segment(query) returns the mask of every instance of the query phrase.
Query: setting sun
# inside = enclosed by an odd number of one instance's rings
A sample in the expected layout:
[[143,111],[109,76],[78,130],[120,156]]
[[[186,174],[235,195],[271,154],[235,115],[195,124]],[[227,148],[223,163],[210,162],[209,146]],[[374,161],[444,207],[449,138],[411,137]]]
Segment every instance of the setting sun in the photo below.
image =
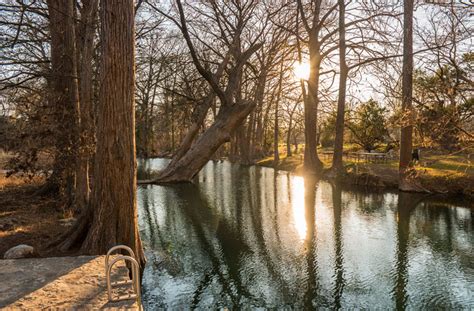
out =
[[295,76],[299,79],[307,80],[309,79],[310,71],[310,64],[305,62],[299,63],[301,62],[298,62],[294,64],[294,72]]

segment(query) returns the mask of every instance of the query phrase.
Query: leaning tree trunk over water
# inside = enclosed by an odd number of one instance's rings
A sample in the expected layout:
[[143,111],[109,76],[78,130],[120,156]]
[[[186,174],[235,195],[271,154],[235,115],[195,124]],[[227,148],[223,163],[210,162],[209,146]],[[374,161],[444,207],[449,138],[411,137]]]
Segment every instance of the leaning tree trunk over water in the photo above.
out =
[[348,73],[349,70],[346,61],[345,23],[345,0],[339,0],[339,53],[340,71],[339,82],[338,99],[335,134],[334,150],[332,168],[333,174],[337,177],[343,173],[343,148],[344,128],[346,89]]
[[402,122],[401,129],[400,150],[399,173],[399,189],[405,191],[413,190],[412,186],[408,181],[408,173],[411,160],[412,146],[412,139],[413,125],[412,120],[413,116],[412,105],[412,97],[413,65],[413,17],[414,5],[412,0],[404,0],[404,16],[403,59],[402,82]]
[[204,122],[207,115],[208,111],[215,96],[214,94],[210,94],[196,109],[193,115],[194,122],[191,125],[187,131],[180,145],[176,151],[169,166],[174,166],[186,153],[190,148]]
[[[254,108],[255,104],[241,99],[240,92],[240,85],[242,78],[243,68],[252,54],[256,52],[263,44],[254,42],[247,50],[242,51],[240,35],[245,24],[243,15],[238,16],[237,28],[231,42],[228,47],[228,53],[233,59],[232,65],[228,71],[228,78],[225,89],[221,87],[219,81],[220,76],[207,70],[202,64],[190,36],[187,26],[186,16],[181,1],[176,2],[179,13],[179,21],[172,18],[171,19],[180,29],[188,47],[194,64],[197,70],[200,74],[209,84],[212,90],[219,99],[221,105],[215,121],[177,162],[161,171],[158,177],[152,180],[142,181],[140,183],[160,183],[189,182],[202,168],[206,164],[221,145],[229,141],[231,137]],[[226,69],[227,60],[224,57],[222,70]],[[221,14],[217,11],[213,12],[217,14]],[[169,17],[165,12],[165,16]]]
[[[170,168],[174,167],[177,163],[188,151],[191,147],[198,133],[204,122],[208,112],[215,100],[215,93],[211,90],[207,97],[204,100],[196,109],[193,114],[194,121],[186,133],[184,138],[175,153],[168,167]],[[219,66],[215,74],[216,80],[219,81],[224,72],[224,70],[227,66],[231,54],[228,54]]]
[[239,104],[237,103],[231,106],[222,107],[216,117],[216,121],[201,135],[188,151],[173,167],[169,167],[162,171],[155,180],[142,181],[139,183],[170,183],[187,181],[191,181],[194,176],[199,172],[221,145],[230,140],[231,136],[253,109],[255,105],[251,103]]
[[99,103],[97,129],[97,147],[94,168],[94,184],[90,206],[81,216],[72,230],[68,233],[69,237],[60,245],[62,249],[80,245],[83,252],[91,254],[105,254],[109,248],[118,244],[124,244],[130,246],[134,251],[138,261],[143,269],[145,259],[138,230],[136,196],[136,170],[134,92],[135,88],[134,47],[135,38],[134,27],[134,11],[133,0],[102,0],[101,5],[101,61]]

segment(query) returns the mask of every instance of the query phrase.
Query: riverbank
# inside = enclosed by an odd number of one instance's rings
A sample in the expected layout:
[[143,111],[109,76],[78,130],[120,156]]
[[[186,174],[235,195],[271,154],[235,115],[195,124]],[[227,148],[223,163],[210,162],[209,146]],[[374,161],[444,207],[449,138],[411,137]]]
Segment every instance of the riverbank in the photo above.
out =
[[3,258],[4,253],[10,248],[22,244],[26,244],[32,246],[35,251],[32,256],[38,257],[65,256],[77,255],[74,253],[60,253],[53,249],[48,248],[48,244],[53,241],[68,229],[72,225],[74,221],[69,212],[63,210],[58,204],[54,198],[48,197],[43,197],[36,194],[45,182],[42,178],[35,178],[31,180],[26,178],[11,176],[7,178],[4,173],[0,173],[0,257]]
[[[474,198],[474,168],[469,158],[461,156],[446,156],[442,158],[435,156],[428,156],[422,162],[415,166],[412,175],[413,181],[419,186],[421,191],[430,193],[452,195],[457,196],[461,195],[470,198]],[[398,189],[398,162],[394,160],[390,160],[385,163],[370,163],[349,161],[345,161],[346,173],[341,181],[345,184],[392,189]],[[278,163],[275,163],[273,157],[269,157],[257,162],[256,165],[275,168],[279,170],[288,171],[300,175],[304,175],[303,164],[303,156],[299,154],[291,157],[282,157]],[[325,168],[329,168],[332,160],[324,157],[322,159]],[[323,179],[331,179],[327,176],[327,170],[323,175]]]
[[[59,253],[55,250],[48,248],[48,244],[53,241],[64,232],[73,224],[74,220],[68,212],[63,210],[53,198],[36,196],[35,194],[45,181],[40,178],[30,179],[13,176],[6,178],[4,173],[0,173],[0,258],[10,248],[20,244],[25,244],[33,246],[35,250],[34,256],[41,257],[78,255],[78,253]],[[461,196],[470,200],[474,200],[474,167],[469,163],[469,159],[458,156],[444,156],[442,160],[428,157],[416,168],[416,179],[422,186],[428,192],[453,196]],[[388,163],[379,163],[345,162],[347,172],[342,182],[349,186],[357,185],[363,187],[397,190],[398,186],[398,174],[396,161],[388,161]],[[280,170],[289,171],[299,175],[303,174],[303,158],[301,154],[290,157],[283,157],[275,166],[272,157],[261,160],[256,165],[275,168]],[[325,167],[331,167],[330,159],[323,157]]]
[[[474,199],[474,166],[472,155],[468,154],[448,155],[432,153],[425,153],[421,162],[416,165],[411,173],[411,177],[419,192],[438,194],[442,194],[452,196],[462,196],[468,199]],[[398,161],[392,159],[381,163],[349,161],[344,161],[344,165],[346,169],[346,173],[340,181],[349,186],[354,186],[376,187],[382,189],[398,190]],[[260,166],[274,168],[279,170],[291,172],[297,175],[304,175],[303,162],[303,154],[299,153],[287,158],[282,151],[279,162],[275,163],[272,156],[257,161],[253,164]],[[331,156],[325,155],[320,155],[320,158],[324,165],[325,169],[330,168],[332,163]],[[155,157],[162,158],[170,158],[170,154],[160,154]],[[323,175],[323,179],[327,180],[331,179],[325,170]]]

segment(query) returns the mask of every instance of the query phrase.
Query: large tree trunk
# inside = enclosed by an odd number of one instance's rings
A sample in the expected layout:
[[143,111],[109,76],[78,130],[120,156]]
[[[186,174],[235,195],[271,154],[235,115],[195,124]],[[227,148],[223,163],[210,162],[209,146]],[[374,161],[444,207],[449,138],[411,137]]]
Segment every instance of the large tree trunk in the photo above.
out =
[[255,104],[248,103],[244,104],[237,104],[222,107],[216,117],[216,120],[209,129],[204,132],[192,146],[186,154],[171,168],[163,170],[155,180],[141,181],[141,183],[163,183],[186,182],[190,182],[193,178],[209,160],[215,152],[221,145],[230,140],[231,136],[253,109]]
[[50,100],[50,104],[55,118],[56,128],[56,152],[53,172],[48,182],[48,189],[58,189],[68,208],[73,206],[75,182],[75,168],[77,156],[75,147],[78,141],[78,130],[79,102],[76,57],[74,15],[74,1],[70,0],[47,0],[50,23],[51,45],[51,68],[52,76],[50,80],[52,88]]
[[90,202],[90,207],[85,210],[72,230],[67,233],[67,239],[60,244],[61,249],[69,248],[80,245],[83,252],[90,254],[105,254],[109,248],[118,244],[124,244],[132,248],[142,269],[145,259],[138,230],[136,199],[136,168],[135,135],[134,94],[135,89],[134,46],[135,39],[134,26],[134,11],[133,0],[102,0],[101,5],[101,57],[100,84],[97,130],[97,146],[94,167],[94,185]]
[[407,180],[409,168],[411,160],[412,146],[412,139],[413,125],[412,121],[413,117],[412,106],[412,91],[413,69],[413,15],[414,5],[412,0],[404,0],[404,29],[403,48],[404,46],[403,57],[402,84],[402,120],[401,129],[400,150],[399,173],[399,189],[403,191],[408,191],[412,189],[411,183]]
[[339,81],[338,100],[335,133],[335,138],[333,158],[332,169],[333,173],[337,176],[340,176],[343,172],[343,148],[344,128],[346,89],[348,70],[345,53],[346,53],[345,30],[345,0],[339,0],[339,50],[340,72]]
[[98,0],[83,0],[79,30],[78,36],[79,36],[78,54],[80,54],[79,61],[79,76],[80,112],[80,144],[78,152],[78,164],[76,170],[76,186],[75,207],[78,212],[86,208],[89,202],[90,193],[89,172],[89,165],[90,159],[93,153],[94,141],[93,109],[92,96],[93,92],[92,79],[93,74],[92,65],[94,46],[95,22],[98,6]]
[[138,230],[136,196],[136,160],[134,98],[135,84],[135,74],[134,59],[135,55],[134,8],[133,0],[123,0],[117,1],[103,0],[101,4],[101,45],[102,49],[101,66],[101,84],[99,98],[100,102],[97,127],[97,148],[94,169],[94,187],[91,205],[93,212],[93,219],[82,249],[91,253],[103,254],[111,247],[118,244],[124,244],[130,246],[134,251],[140,264],[144,264],[145,259]]
[[304,163],[305,171],[310,174],[320,173],[322,171],[323,165],[317,154],[317,126],[318,120],[319,92],[319,81],[321,58],[319,43],[313,34],[310,38],[310,76],[308,82],[308,96],[305,97],[304,104],[304,113],[305,117],[304,121],[305,127],[305,142]]

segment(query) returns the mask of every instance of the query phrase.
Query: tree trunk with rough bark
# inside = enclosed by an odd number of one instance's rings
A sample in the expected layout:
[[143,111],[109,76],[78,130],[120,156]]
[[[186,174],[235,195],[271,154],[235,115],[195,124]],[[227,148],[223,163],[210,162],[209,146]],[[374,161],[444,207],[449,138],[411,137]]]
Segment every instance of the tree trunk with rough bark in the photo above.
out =
[[139,234],[138,227],[136,197],[136,166],[135,133],[134,94],[135,89],[134,44],[135,40],[134,25],[134,8],[132,0],[102,0],[100,9],[101,25],[101,55],[100,84],[97,130],[97,147],[94,166],[94,185],[89,207],[83,213],[73,228],[66,235],[66,239],[59,245],[62,250],[80,245],[82,251],[89,254],[104,254],[112,247],[118,244],[124,244],[132,248],[142,269],[145,262],[144,254]]
[[53,172],[49,179],[47,188],[59,191],[60,195],[64,200],[67,208],[71,208],[74,202],[75,184],[75,168],[77,161],[76,145],[78,141],[79,100],[77,74],[74,13],[74,0],[47,0],[50,24],[51,46],[51,92],[50,103],[56,123],[56,152]]
[[306,172],[310,174],[316,174],[321,172],[323,168],[323,164],[319,158],[317,152],[317,126],[318,120],[319,92],[319,82],[321,59],[320,46],[313,34],[310,38],[309,48],[310,56],[310,76],[308,82],[308,95],[304,101],[305,146],[304,159],[304,167]]
[[279,104],[277,100],[275,104],[274,119],[274,140],[273,144],[274,150],[274,162],[276,165],[280,161],[279,152]]
[[279,160],[280,162],[279,151],[279,107],[281,96],[284,71],[283,70],[283,61],[281,61],[280,69],[280,73],[278,82],[278,86],[277,91],[275,103],[274,118],[274,164],[278,164]]
[[343,151],[344,129],[346,90],[348,72],[349,70],[346,61],[345,22],[345,4],[344,0],[338,0],[339,10],[339,52],[340,72],[339,81],[338,100],[335,133],[334,151],[333,155],[332,172],[337,177],[343,173]]
[[101,4],[101,78],[97,133],[98,140],[94,170],[94,187],[91,205],[93,212],[93,219],[82,249],[92,253],[103,254],[111,247],[118,244],[124,244],[130,246],[134,251],[140,264],[144,263],[145,259],[138,230],[136,195],[136,162],[134,96],[135,86],[135,71],[134,62],[135,52],[134,5],[132,0],[123,0],[117,1],[103,0]]
[[94,151],[94,135],[93,114],[94,112],[92,100],[93,93],[92,76],[93,78],[92,64],[94,49],[95,22],[98,8],[98,0],[83,0],[82,4],[79,29],[78,35],[79,73],[80,121],[79,119],[80,137],[78,156],[78,164],[76,170],[76,183],[75,210],[80,211],[86,208],[89,202],[90,194],[89,169],[89,163]]
[[413,70],[413,18],[414,4],[412,0],[404,0],[404,11],[403,56],[402,85],[402,119],[401,130],[400,149],[399,172],[399,189],[403,191],[409,191],[413,188],[411,184],[408,180],[408,172],[410,167],[412,150],[412,139],[413,125],[412,120],[413,116],[412,105],[412,92]]

